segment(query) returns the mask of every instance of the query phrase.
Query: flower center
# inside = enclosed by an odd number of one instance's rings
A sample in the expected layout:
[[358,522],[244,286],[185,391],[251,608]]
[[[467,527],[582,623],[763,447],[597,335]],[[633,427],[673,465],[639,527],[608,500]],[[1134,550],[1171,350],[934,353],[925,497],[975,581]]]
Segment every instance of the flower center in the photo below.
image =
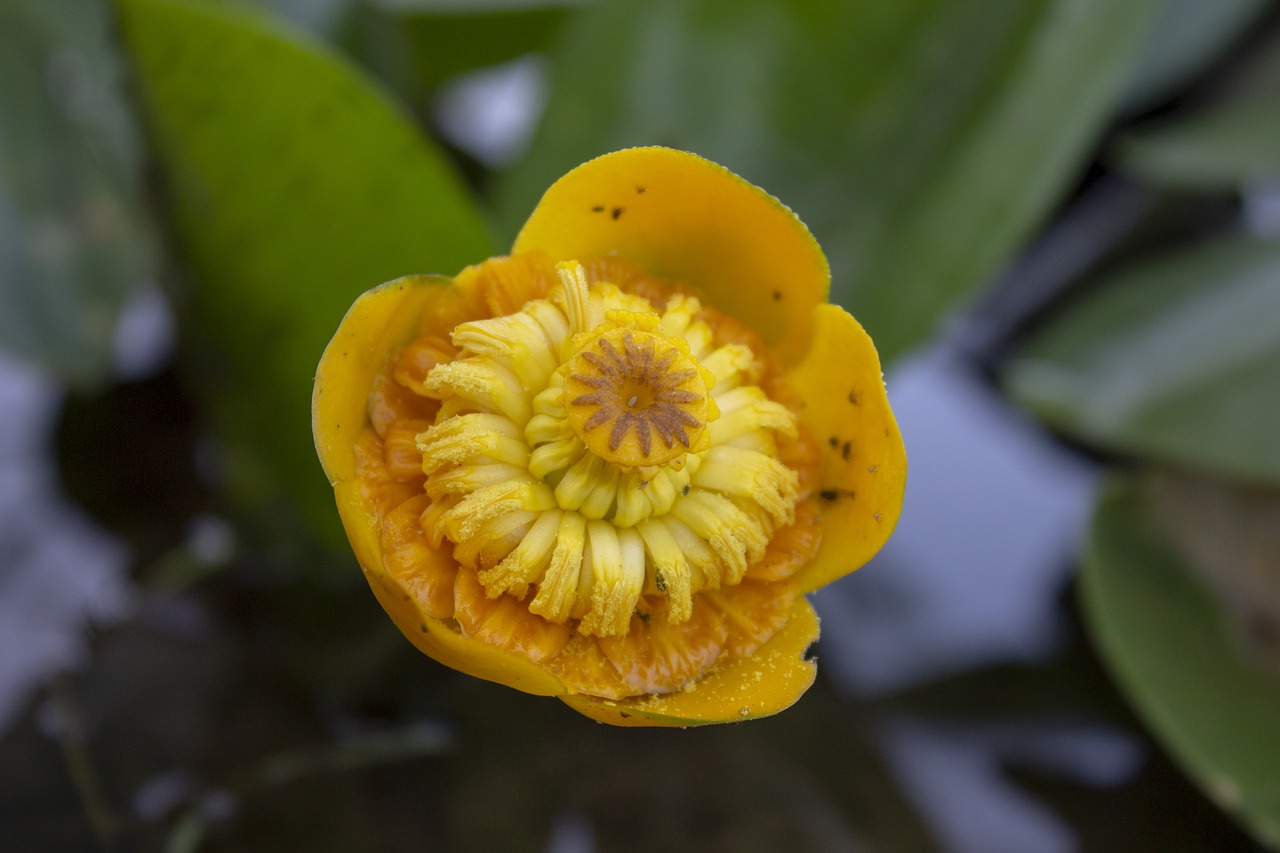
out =
[[566,364],[565,394],[569,424],[593,454],[621,468],[655,467],[673,463],[679,467],[688,452],[705,450],[708,445],[707,425],[718,413],[701,371],[678,341],[642,327],[646,325],[613,317],[614,326],[601,332]]
[[421,525],[437,547],[447,538],[459,563],[473,571],[489,599],[507,595],[527,601],[527,610],[556,624],[576,620],[577,633],[616,638],[627,634],[643,597],[666,598],[665,615],[673,624],[690,620],[697,593],[739,584],[749,567],[761,560],[775,531],[795,521],[798,475],[779,460],[775,436],[797,436],[796,417],[755,385],[762,368],[749,346],[718,342],[703,316],[716,316],[691,297],[673,295],[660,312],[647,300],[604,281],[589,285],[583,267],[574,262],[557,265],[560,284],[514,313],[457,325],[451,336],[458,357],[436,363],[421,383],[423,394],[442,401],[435,423],[417,436],[430,504]]

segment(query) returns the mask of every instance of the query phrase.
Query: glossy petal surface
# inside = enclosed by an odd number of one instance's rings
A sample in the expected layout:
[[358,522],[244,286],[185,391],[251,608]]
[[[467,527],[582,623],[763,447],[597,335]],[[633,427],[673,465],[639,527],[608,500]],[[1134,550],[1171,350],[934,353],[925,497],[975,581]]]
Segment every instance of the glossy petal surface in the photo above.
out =
[[817,437],[823,453],[822,479],[818,491],[824,538],[815,559],[797,573],[794,581],[802,591],[812,591],[862,566],[883,546],[893,531],[900,514],[906,479],[906,458],[901,436],[889,406],[874,345],[856,320],[837,306],[821,305],[814,314],[813,343],[803,362],[787,375],[804,405],[800,416]]
[[687,282],[714,304],[756,329],[784,359],[802,350],[812,309],[827,299],[830,280],[828,265],[811,233],[783,203],[718,165],[694,155],[665,148],[634,148],[599,157],[569,172],[548,190],[515,240],[514,251],[544,250],[553,257],[584,259],[617,252],[657,276]]

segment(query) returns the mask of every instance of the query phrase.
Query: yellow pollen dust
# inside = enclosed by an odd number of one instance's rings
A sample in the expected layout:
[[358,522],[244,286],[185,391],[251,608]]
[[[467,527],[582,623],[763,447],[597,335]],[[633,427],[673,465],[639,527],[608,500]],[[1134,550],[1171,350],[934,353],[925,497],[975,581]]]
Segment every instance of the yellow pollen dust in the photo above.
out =
[[565,366],[565,399],[569,425],[594,455],[623,469],[669,465],[678,468],[686,453],[703,451],[709,446],[708,424],[720,414],[707,389],[711,383],[690,355],[685,342],[667,337],[656,330],[657,315],[637,315],[611,311],[603,330],[594,336]]

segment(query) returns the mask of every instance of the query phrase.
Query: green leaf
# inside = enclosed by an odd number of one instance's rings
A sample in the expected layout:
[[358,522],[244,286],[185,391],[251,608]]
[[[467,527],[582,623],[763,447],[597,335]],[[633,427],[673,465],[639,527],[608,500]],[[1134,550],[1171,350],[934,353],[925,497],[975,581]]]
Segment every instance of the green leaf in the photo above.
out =
[[116,313],[125,297],[153,268],[152,247],[138,192],[138,140],[123,99],[114,85],[121,67],[112,52],[109,11],[93,0],[18,0],[0,4],[0,145],[0,345],[41,364],[69,381],[86,385],[101,377],[107,365]]
[[1007,392],[1054,427],[1110,450],[1152,457],[1192,469],[1217,472],[1242,481],[1280,483],[1280,394],[1280,241],[1234,239],[1176,252],[1124,270],[1104,280],[1062,311],[1009,362],[1003,377]]
[[550,47],[569,11],[562,5],[520,5],[507,9],[498,4],[461,8],[436,9],[434,4],[390,4],[386,11],[353,16],[345,41],[353,53],[397,91],[400,96],[425,110],[430,109],[433,97],[442,82],[463,73],[512,60]]
[[1172,90],[1214,60],[1253,23],[1269,6],[1269,0],[1163,0],[1154,25],[1137,59],[1125,102],[1141,109],[1169,96]]
[[350,303],[366,289],[406,273],[452,273],[491,254],[491,244],[477,212],[448,165],[401,113],[345,62],[256,14],[173,0],[118,0],[124,31],[171,195],[176,226],[197,280],[184,316],[199,345],[189,375],[213,396],[223,437],[231,451],[233,485],[250,504],[264,505],[287,493],[316,522],[329,528],[337,522],[330,491],[316,459],[310,429],[310,390],[319,356]]
[[560,9],[585,5],[592,0],[371,0],[373,7],[388,11],[402,13],[453,14],[483,14],[517,12],[522,11]]
[[1280,845],[1280,726],[1280,679],[1245,651],[1237,634],[1211,596],[1190,576],[1187,565],[1167,544],[1153,515],[1149,492],[1134,478],[1114,481],[1097,510],[1081,578],[1081,602],[1094,640],[1118,683],[1144,721],[1205,793],[1266,843]]
[[1121,138],[1115,152],[1121,166],[1146,180],[1169,187],[1202,190],[1233,190],[1250,183],[1280,180],[1280,48],[1280,39],[1274,39],[1227,87],[1224,95],[1209,103],[1142,126]]
[[577,163],[608,150],[643,144],[665,144],[694,151],[727,166],[782,199],[808,223],[829,256],[834,274],[833,294],[866,324],[883,356],[894,356],[932,332],[943,314],[1007,263],[1073,180],[1127,80],[1133,51],[1146,34],[1155,3],[1097,0],[853,3],[831,0],[783,4],[761,0],[653,0],[647,3],[603,2],[585,8],[569,25],[554,64],[550,104],[528,159],[498,189],[505,224],[514,231],[549,183]]

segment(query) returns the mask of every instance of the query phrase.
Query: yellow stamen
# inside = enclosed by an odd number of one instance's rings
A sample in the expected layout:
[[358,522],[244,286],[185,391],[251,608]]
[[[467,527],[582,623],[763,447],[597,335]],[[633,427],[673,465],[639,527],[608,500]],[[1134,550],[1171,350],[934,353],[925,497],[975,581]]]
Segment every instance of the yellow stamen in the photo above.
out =
[[675,505],[672,512],[713,549],[727,571],[721,578],[722,583],[737,583],[749,565],[760,559],[767,544],[768,535],[759,522],[728,499],[709,491],[694,488],[686,498]]
[[589,295],[590,289],[585,276],[585,271],[581,265],[575,261],[568,261],[557,264],[556,271],[562,285],[568,323],[569,338],[590,331]]
[[463,359],[439,365],[432,370],[425,382],[426,388],[437,395],[451,395],[466,401],[483,410],[499,412],[519,424],[527,423],[532,413],[531,406],[519,379],[510,367],[494,359]]
[[429,475],[447,466],[463,464],[482,455],[491,461],[523,466],[528,465],[529,449],[520,438],[520,430],[508,419],[494,414],[476,413],[447,418],[416,437],[418,448],[423,453],[423,471]]
[[565,512],[562,517],[550,563],[540,582],[538,592],[529,606],[529,610],[554,622],[562,622],[569,619],[576,600],[579,576],[582,566],[586,524],[585,519],[576,512]]
[[625,633],[644,586],[644,544],[633,530],[620,531],[608,522],[594,521],[587,524],[587,546],[583,560],[584,569],[579,582],[579,600],[588,602],[588,609],[581,619],[579,629],[582,633],[608,636]]
[[692,575],[687,559],[668,527],[658,521],[648,520],[639,524],[638,529],[655,569],[654,584],[656,591],[666,595],[670,603],[670,616],[674,621],[682,622],[690,616],[692,605]]
[[518,546],[497,566],[480,573],[479,578],[491,599],[509,591],[522,599],[526,593],[528,586],[540,579],[550,563],[552,552],[557,542],[563,513],[554,509],[542,513]]
[[728,497],[752,500],[769,513],[775,526],[790,524],[794,519],[794,511],[797,495],[797,475],[776,459],[756,451],[723,445],[711,448],[704,463],[693,480],[695,486],[721,493]]
[[[688,623],[688,630],[644,629],[652,642],[698,635],[707,655],[718,654],[723,632],[719,617],[699,604],[700,592],[739,585],[749,567],[760,562],[775,531],[793,522],[799,490],[797,475],[779,460],[777,439],[797,435],[795,415],[754,385],[766,369],[752,347],[716,338],[697,299],[675,295],[659,313],[645,300],[605,282],[589,283],[584,266],[570,261],[556,266],[559,283],[512,314],[460,323],[448,343],[432,338],[401,358],[400,368],[417,392],[440,400],[435,424],[409,423],[388,429],[398,466],[410,483],[422,477],[401,459],[414,429],[429,504],[421,510],[420,534],[435,548],[446,538],[468,578],[497,609],[482,609],[470,596],[468,632],[487,632],[514,617],[513,605],[552,624],[572,626],[570,637],[625,638],[655,612],[668,627]],[[650,663],[665,673],[633,682],[671,690],[691,665],[674,647]],[[625,653],[627,671],[641,667],[632,650]],[[495,293],[515,292],[516,282],[503,279]],[[610,646],[616,665],[630,643]]]

